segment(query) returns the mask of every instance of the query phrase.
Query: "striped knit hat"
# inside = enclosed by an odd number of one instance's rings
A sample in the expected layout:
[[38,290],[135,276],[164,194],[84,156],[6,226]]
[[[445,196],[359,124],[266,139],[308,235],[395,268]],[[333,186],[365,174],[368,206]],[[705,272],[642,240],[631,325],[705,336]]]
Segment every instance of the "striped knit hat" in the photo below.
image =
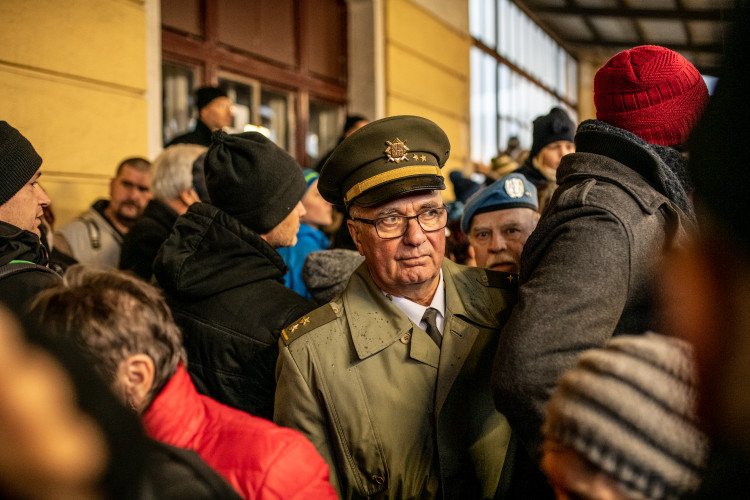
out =
[[694,126],[708,102],[708,90],[698,70],[680,54],[664,47],[646,45],[633,48],[619,53],[609,60],[597,73],[594,80],[594,96],[597,119],[630,132],[650,143],[665,146],[675,146],[685,144]]
[[640,495],[648,499],[677,499],[698,488],[700,471],[706,454],[706,439],[697,426],[695,416],[696,389],[692,353],[688,344],[681,340],[652,333],[637,336],[618,336],[609,341],[605,349],[593,349],[581,355],[575,368],[564,374],[547,405],[545,422],[542,431],[545,438],[574,450],[599,469],[607,473],[629,494]]

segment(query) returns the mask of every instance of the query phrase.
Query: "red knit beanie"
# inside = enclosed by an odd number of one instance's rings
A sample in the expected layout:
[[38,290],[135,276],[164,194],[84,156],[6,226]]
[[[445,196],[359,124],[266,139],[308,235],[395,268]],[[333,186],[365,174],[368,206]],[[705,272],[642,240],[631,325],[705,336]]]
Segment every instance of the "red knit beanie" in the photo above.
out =
[[646,45],[633,48],[619,53],[610,59],[597,73],[594,80],[594,97],[597,115],[597,119],[630,132],[650,143],[666,146],[684,145],[692,129],[708,102],[708,89],[697,69],[681,55],[665,47]]

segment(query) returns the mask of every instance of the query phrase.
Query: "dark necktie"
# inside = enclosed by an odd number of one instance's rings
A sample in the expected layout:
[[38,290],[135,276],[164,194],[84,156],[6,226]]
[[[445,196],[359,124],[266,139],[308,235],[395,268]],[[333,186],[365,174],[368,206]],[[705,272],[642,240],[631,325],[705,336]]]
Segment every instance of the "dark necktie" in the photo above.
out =
[[438,312],[439,311],[432,307],[426,309],[422,319],[427,325],[426,331],[437,345],[439,347],[441,346],[442,338],[436,322]]

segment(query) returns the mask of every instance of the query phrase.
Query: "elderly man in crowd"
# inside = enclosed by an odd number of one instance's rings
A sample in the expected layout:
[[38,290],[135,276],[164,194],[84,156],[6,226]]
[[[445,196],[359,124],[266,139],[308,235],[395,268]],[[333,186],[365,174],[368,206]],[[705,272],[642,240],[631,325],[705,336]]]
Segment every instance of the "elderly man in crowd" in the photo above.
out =
[[138,279],[116,271],[103,271],[74,266],[66,272],[66,284],[39,294],[32,311],[41,330],[66,339],[73,339],[92,355],[95,367],[125,403],[141,416],[146,430],[154,438],[174,446],[194,450],[246,499],[269,499],[286,498],[335,499],[335,493],[328,481],[328,467],[308,441],[297,432],[277,426],[271,422],[221,404],[197,392],[184,366],[184,353],[180,331],[173,321],[168,307],[156,289]]
[[37,292],[55,283],[60,277],[48,268],[48,253],[40,240],[40,226],[44,208],[51,201],[39,183],[42,160],[28,140],[16,129],[4,121],[0,121],[0,175],[3,179],[0,183],[0,301],[15,312],[20,313]]
[[319,188],[326,200],[349,209],[349,231],[365,262],[356,270],[342,295],[287,327],[282,335],[274,420],[304,432],[331,467],[332,482],[342,498],[501,498],[508,484],[510,429],[505,418],[492,407],[489,385],[490,365],[503,321],[516,296],[516,278],[510,274],[460,266],[444,259],[446,212],[441,193],[445,186],[441,169],[449,155],[450,145],[445,133],[432,121],[414,116],[396,116],[372,122],[348,137],[337,147],[320,173]]
[[189,144],[177,144],[164,150],[153,162],[152,190],[154,198],[150,200],[144,211],[124,238],[119,265],[120,269],[130,270],[147,281],[151,278],[153,261],[161,245],[169,235],[172,227],[178,216],[185,213],[190,205],[200,200],[193,186],[193,164],[197,157],[206,151],[205,147]]
[[206,182],[212,204],[196,203],[177,219],[170,235],[159,250],[153,266],[154,273],[183,332],[188,358],[188,369],[199,390],[225,404],[265,418],[272,418],[275,388],[274,370],[278,356],[278,342],[282,329],[296,318],[314,309],[317,305],[285,286],[283,279],[288,267],[275,249],[295,245],[301,217],[306,213],[301,201],[307,187],[301,168],[291,156],[263,135],[255,132],[232,135],[217,130],[205,159]]
[[536,187],[521,174],[511,174],[476,193],[468,199],[461,220],[461,230],[467,235],[474,252],[477,266],[512,273],[519,273],[522,250],[526,241],[536,226],[539,219],[537,193]]
[[150,162],[143,158],[136,157],[126,159],[118,165],[115,177],[111,179],[109,188],[110,200],[99,199],[86,211],[59,229],[55,234],[55,246],[61,251],[72,256],[80,263],[108,268],[117,268],[124,236],[134,224],[137,217],[141,215],[152,196],[150,184]]

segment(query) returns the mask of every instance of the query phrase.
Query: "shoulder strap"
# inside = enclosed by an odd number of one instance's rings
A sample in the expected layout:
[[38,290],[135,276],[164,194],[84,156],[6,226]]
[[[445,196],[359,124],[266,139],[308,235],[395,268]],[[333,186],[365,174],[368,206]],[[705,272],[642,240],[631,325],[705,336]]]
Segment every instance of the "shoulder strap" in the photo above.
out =
[[318,308],[294,322],[286,328],[281,331],[281,336],[285,344],[288,346],[295,340],[303,335],[316,328],[336,319],[341,311],[338,305],[334,301]]
[[86,226],[89,236],[92,249],[99,249],[101,246],[100,230],[96,222],[89,217],[83,216],[80,218]]
[[29,271],[40,271],[49,273],[54,275],[59,276],[56,272],[44,266],[32,262],[16,260],[7,264],[0,266],[0,280],[7,277]]

